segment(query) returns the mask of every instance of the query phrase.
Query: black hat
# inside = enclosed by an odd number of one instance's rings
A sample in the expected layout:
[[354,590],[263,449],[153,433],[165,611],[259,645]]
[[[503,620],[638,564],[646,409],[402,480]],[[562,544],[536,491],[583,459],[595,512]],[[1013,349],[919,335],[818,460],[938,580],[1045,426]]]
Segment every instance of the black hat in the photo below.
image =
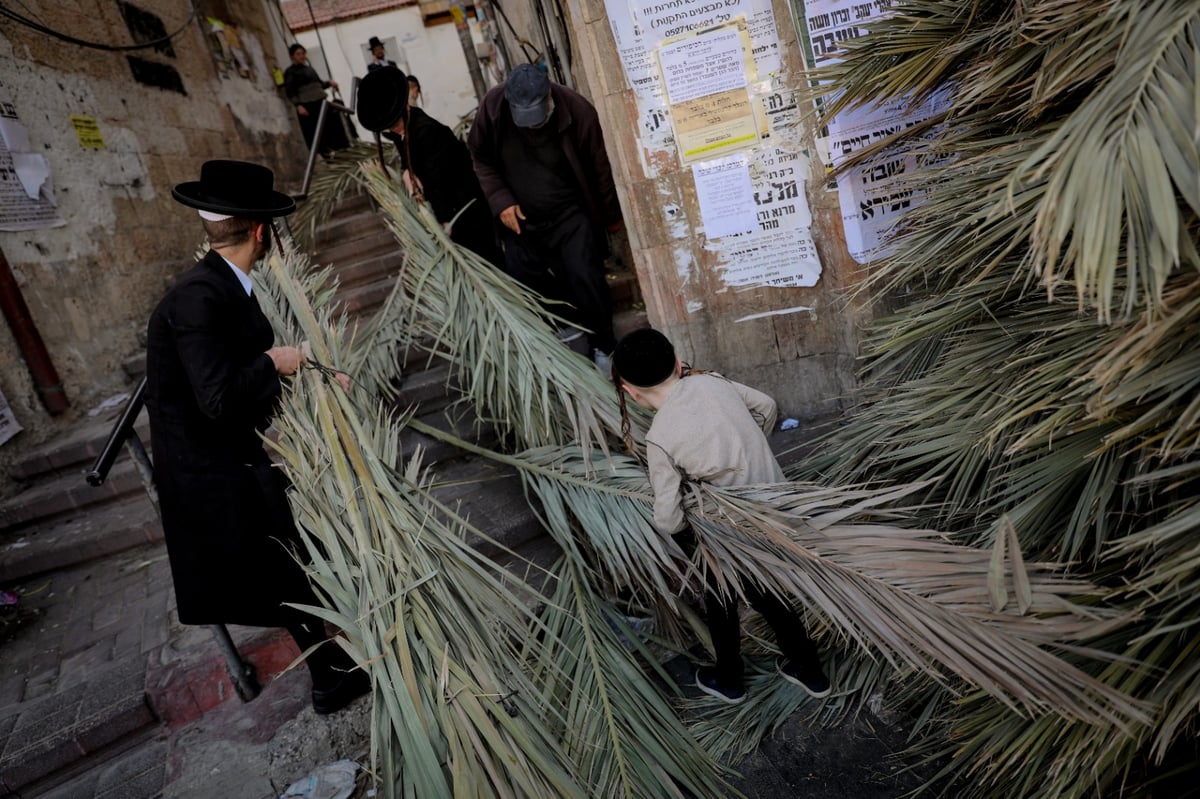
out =
[[677,357],[671,342],[661,333],[651,328],[639,328],[625,335],[617,344],[612,356],[612,366],[615,373],[626,382],[634,386],[647,388],[659,385],[674,373]]
[[359,123],[369,131],[378,132],[391,129],[407,110],[409,89],[406,75],[396,67],[388,65],[371,71],[359,81],[357,90],[356,113]]
[[368,42],[368,48],[373,49],[376,47],[383,47],[383,44],[377,36],[371,36]]
[[172,195],[178,202],[198,210],[245,218],[257,218],[285,216],[295,210],[295,201],[289,196],[273,189],[273,172],[266,167],[253,163],[231,160],[209,160],[202,165],[200,180],[178,184],[172,189]]
[[546,72],[531,64],[525,63],[515,68],[505,82],[505,96],[508,101],[513,122],[519,127],[533,127],[545,122],[550,112],[548,98],[550,87],[550,81]]

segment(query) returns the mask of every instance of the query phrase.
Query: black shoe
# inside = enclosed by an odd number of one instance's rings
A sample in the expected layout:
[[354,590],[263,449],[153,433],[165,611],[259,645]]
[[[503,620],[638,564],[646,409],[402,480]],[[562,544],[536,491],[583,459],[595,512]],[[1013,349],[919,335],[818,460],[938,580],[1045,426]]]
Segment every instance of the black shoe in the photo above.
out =
[[712,667],[704,666],[697,669],[695,678],[696,686],[705,693],[723,702],[736,705],[744,701],[746,694],[744,687],[740,685],[735,686],[723,684],[717,679],[716,670]]
[[801,687],[812,697],[818,699],[827,697],[831,692],[831,684],[818,663],[807,669],[798,668],[790,661],[781,661],[779,665],[779,673],[786,680]]
[[330,687],[326,689],[313,688],[312,693],[312,700],[314,712],[321,715],[333,713],[344,708],[357,698],[371,691],[371,683],[369,675],[360,668],[344,674]]

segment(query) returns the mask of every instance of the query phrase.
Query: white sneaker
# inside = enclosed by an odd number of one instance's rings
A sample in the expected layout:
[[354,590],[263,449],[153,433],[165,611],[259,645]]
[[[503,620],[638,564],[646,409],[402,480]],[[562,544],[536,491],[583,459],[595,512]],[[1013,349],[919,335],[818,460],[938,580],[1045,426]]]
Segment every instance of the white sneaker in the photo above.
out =
[[593,360],[596,366],[603,376],[611,379],[612,373],[612,359],[611,355],[605,353],[598,349],[593,351]]

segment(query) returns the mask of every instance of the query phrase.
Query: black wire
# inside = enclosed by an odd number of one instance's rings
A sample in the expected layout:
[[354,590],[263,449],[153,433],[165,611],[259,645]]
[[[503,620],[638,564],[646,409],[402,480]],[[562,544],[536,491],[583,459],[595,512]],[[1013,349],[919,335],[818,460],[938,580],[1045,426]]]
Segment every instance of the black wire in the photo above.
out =
[[491,5],[495,7],[506,24],[517,43],[522,48],[522,53],[529,63],[536,63],[541,57],[541,53],[535,49],[533,58],[529,54],[532,45],[517,33],[508,18],[498,0],[492,0]]
[[23,16],[0,4],[0,15],[7,17],[38,32],[71,44],[111,52],[126,52],[154,48],[168,43],[187,28],[196,17],[197,11],[194,0],[191,4],[191,12],[186,21],[173,32],[162,38],[149,42],[132,45],[111,45],[83,40],[63,33]]

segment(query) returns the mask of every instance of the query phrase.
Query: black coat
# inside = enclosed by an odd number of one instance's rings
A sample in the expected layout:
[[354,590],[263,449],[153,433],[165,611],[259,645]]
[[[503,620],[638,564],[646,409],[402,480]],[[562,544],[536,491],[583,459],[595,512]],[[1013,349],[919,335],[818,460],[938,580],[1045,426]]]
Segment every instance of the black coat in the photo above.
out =
[[450,128],[429,116],[421,108],[409,107],[406,125],[407,150],[401,136],[390,136],[399,150],[403,167],[409,169],[420,181],[424,193],[438,221],[444,224],[454,219],[463,208],[468,208],[456,221],[451,233],[452,240],[498,265],[501,261],[500,251],[496,245],[491,215],[473,167],[470,154],[465,144],[455,136]]
[[227,623],[269,626],[283,625],[280,602],[314,602],[302,570],[288,552],[299,545],[285,494],[286,482],[280,470],[272,467],[258,432],[266,429],[282,388],[267,350],[273,345],[273,333],[256,300],[247,295],[226,261],[211,250],[200,262],[183,274],[154,311],[148,325],[146,401],[150,420],[155,476],[180,621],[189,624]]

